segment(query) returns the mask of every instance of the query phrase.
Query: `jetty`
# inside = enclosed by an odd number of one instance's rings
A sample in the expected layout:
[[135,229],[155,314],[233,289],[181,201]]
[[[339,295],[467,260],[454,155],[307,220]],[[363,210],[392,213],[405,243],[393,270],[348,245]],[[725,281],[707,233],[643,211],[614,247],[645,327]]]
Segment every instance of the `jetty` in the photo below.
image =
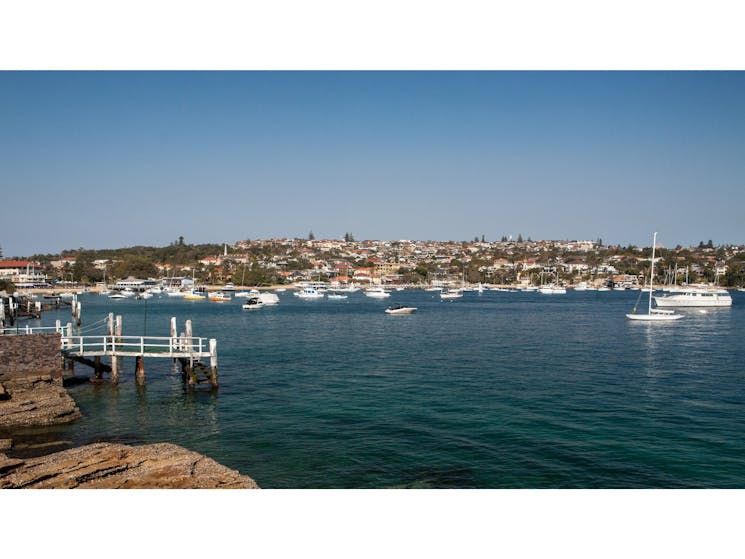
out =
[[112,383],[118,383],[123,357],[135,357],[135,379],[138,384],[145,385],[145,358],[171,359],[175,365],[180,364],[183,379],[192,387],[206,382],[215,390],[218,386],[217,340],[213,338],[196,337],[192,334],[192,321],[186,319],[183,332],[178,333],[176,317],[170,317],[170,337],[124,335],[122,331],[122,317],[109,313],[106,323],[108,332],[104,335],[74,335],[72,322],[63,327],[58,319],[54,327],[22,327],[0,328],[0,334],[13,335],[56,333],[60,335],[60,350],[63,361],[63,369],[74,375],[75,362],[92,367],[96,379],[102,379],[104,373],[108,373]]

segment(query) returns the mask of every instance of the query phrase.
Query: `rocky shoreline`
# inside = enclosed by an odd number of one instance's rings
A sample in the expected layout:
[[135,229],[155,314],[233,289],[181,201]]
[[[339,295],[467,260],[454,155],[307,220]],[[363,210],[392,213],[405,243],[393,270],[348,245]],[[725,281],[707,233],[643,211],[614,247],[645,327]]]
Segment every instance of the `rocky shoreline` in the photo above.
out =
[[0,453],[0,489],[15,488],[101,488],[105,489],[134,488],[142,489],[153,488],[214,489],[218,488],[241,489],[259,489],[255,481],[200,454],[170,443],[162,443],[134,446],[110,443],[96,443],[30,459],[14,459]]
[[[174,444],[162,443],[139,445],[128,445],[112,443],[96,443],[31,458],[12,457],[13,442],[11,438],[0,438],[0,488],[234,488],[259,488],[254,480],[207,457]],[[33,375],[0,382],[0,430],[12,434],[14,429],[70,423],[82,417],[74,400],[61,384],[61,378],[50,375]]]

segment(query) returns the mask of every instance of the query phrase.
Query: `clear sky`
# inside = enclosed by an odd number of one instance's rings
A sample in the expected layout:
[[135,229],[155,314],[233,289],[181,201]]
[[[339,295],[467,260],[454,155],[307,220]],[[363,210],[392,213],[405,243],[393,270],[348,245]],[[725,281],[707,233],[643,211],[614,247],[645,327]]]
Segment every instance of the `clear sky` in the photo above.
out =
[[358,239],[400,239],[467,240],[484,234],[488,241],[519,234],[536,239],[603,239],[605,243],[648,244],[655,229],[662,244],[745,243],[745,72],[146,72],[31,72],[0,72],[0,244],[6,257],[56,252],[71,248],[116,248],[138,244],[165,245],[184,235],[186,242],[233,242],[244,238],[295,237],[340,238],[349,231]]

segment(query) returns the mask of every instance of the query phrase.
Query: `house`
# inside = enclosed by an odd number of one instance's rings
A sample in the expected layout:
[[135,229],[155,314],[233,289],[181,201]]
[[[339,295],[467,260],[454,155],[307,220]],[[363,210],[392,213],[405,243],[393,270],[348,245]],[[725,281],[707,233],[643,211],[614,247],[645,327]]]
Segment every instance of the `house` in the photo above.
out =
[[47,276],[43,274],[41,267],[39,263],[26,260],[0,260],[0,279],[8,280],[20,288],[47,286],[48,282]]

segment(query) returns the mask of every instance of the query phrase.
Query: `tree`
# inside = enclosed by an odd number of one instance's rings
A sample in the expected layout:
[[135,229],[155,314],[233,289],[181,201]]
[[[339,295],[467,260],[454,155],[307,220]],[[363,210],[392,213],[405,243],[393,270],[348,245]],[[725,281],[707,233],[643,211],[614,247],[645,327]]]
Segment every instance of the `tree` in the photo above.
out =
[[16,291],[16,287],[15,286],[10,280],[0,279],[0,292],[4,291],[8,294],[12,294]]
[[315,240],[315,236],[312,230],[309,232],[308,239],[309,241]]
[[0,244],[0,258],[4,257],[3,256],[2,250],[2,246]]
[[706,248],[713,249],[713,241],[710,239],[709,239],[706,245]]
[[178,246],[183,246],[184,244],[184,238],[183,236],[179,236],[178,239]]
[[485,241],[485,237],[482,233],[481,240],[481,242],[483,243],[487,242]]
[[474,241],[472,242],[477,243],[479,242],[479,238],[480,237],[476,236],[474,237]]
[[517,240],[518,243],[522,243],[523,242],[523,238],[521,234],[519,234]]

